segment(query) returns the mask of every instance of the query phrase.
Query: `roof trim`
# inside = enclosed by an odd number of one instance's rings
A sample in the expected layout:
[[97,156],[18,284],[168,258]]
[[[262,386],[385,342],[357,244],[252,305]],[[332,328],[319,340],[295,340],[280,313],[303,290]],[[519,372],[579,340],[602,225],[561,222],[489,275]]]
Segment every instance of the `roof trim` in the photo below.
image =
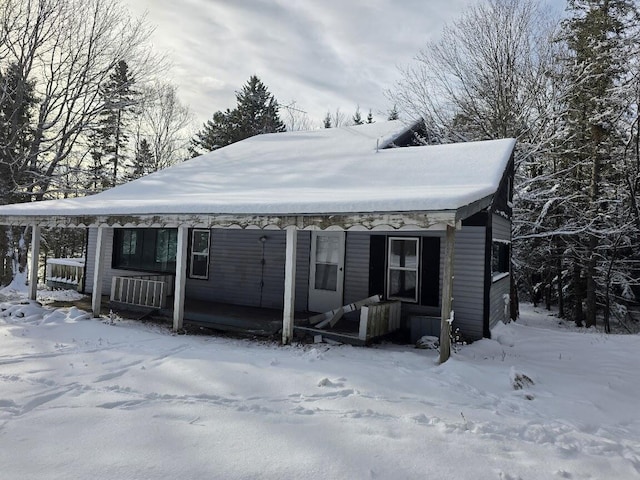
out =
[[436,230],[444,229],[447,225],[455,225],[457,218],[456,211],[435,211],[431,212],[407,212],[336,214],[314,215],[262,215],[194,214],[123,215],[93,216],[6,216],[0,217],[0,223],[15,226],[37,225],[43,227],[97,227],[102,226],[115,227],[174,228],[180,226],[212,228],[271,229],[284,229],[294,227],[300,230]]

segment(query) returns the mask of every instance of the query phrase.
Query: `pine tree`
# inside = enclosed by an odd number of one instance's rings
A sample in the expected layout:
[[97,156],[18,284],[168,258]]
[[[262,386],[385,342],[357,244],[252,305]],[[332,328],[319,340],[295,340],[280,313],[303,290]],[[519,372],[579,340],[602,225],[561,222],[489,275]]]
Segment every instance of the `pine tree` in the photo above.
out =
[[399,114],[396,103],[394,104],[391,110],[389,110],[387,118],[387,120],[391,121],[394,120],[398,120],[399,118]]
[[235,109],[215,112],[212,118],[203,125],[203,129],[197,132],[190,149],[194,156],[205,152],[214,150],[258,134],[282,132],[286,129],[278,114],[278,102],[258,77],[253,75],[236,95],[237,104]]
[[332,128],[332,118],[330,113],[329,110],[323,120],[323,124],[324,128]]
[[[36,172],[31,169],[30,146],[34,133],[32,125],[33,109],[37,102],[34,90],[34,83],[26,79],[18,63],[9,63],[3,72],[0,68],[0,203],[26,202],[30,200],[28,185],[34,180]],[[22,242],[14,243],[13,238],[20,238],[21,229],[0,225],[0,285],[6,285],[17,271],[18,259],[23,259],[26,265],[26,248]]]
[[373,117],[371,109],[370,108],[367,117],[366,123],[370,124],[373,123],[374,123]]
[[[627,28],[629,19],[638,18],[635,4],[630,0],[569,0],[568,5],[569,17],[563,24],[564,38],[571,54],[567,61],[568,80],[572,87],[566,103],[565,119],[567,136],[562,160],[572,174],[568,178],[575,196],[571,206],[573,218],[583,219],[583,234],[573,236],[571,245],[573,268],[572,299],[573,307],[572,318],[581,326],[584,317],[587,326],[595,325],[598,306],[598,292],[603,293],[603,277],[599,272],[599,259],[609,257],[604,245],[611,244],[611,237],[604,231],[615,232],[617,228],[612,228],[609,219],[620,216],[611,210],[618,202],[615,188],[602,188],[608,185],[616,185],[619,181],[615,162],[620,155],[623,142],[615,125],[627,109],[626,101],[614,93],[625,77],[628,48]],[[586,313],[582,311],[583,298],[586,302]]]
[[95,138],[99,142],[93,146],[97,156],[98,152],[106,158],[103,164],[111,163],[111,169],[109,185],[113,186],[120,182],[119,172],[125,164],[127,146],[129,138],[127,131],[127,126],[138,100],[138,94],[134,89],[135,80],[129,73],[129,68],[126,62],[121,59],[115,66],[106,83],[101,90],[101,96],[103,103],[103,110]]
[[362,119],[360,112],[359,106],[358,106],[355,113],[352,118],[353,124],[356,125],[361,125],[365,122]]
[[154,157],[151,147],[146,139],[142,139],[137,145],[133,162],[132,163],[131,170],[127,177],[127,180],[133,180],[153,172],[155,169],[154,167],[156,163]]
[[4,74],[0,69],[0,203],[9,203],[29,200],[28,196],[23,195],[20,191],[20,187],[29,182],[28,175],[35,175],[34,171],[29,172],[29,149],[34,133],[32,125],[33,111],[36,101],[33,82],[29,81],[24,77],[18,64],[12,63],[7,66]]

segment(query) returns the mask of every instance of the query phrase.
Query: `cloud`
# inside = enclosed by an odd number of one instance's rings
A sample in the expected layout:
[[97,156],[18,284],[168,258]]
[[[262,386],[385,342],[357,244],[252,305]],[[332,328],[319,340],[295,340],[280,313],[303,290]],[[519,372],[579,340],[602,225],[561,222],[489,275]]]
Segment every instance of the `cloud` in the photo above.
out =
[[426,42],[437,38],[444,23],[453,19],[473,0],[407,0],[401,3],[390,0],[326,0],[322,2],[307,0],[182,0],[125,0],[133,11],[139,14],[148,9],[148,20],[157,26],[153,39],[157,49],[168,51],[174,65],[172,80],[178,85],[180,96],[203,122],[216,111],[235,106],[235,94],[252,74],[257,73],[282,104],[293,100],[319,122],[326,112],[337,108],[349,115],[359,106],[364,111],[384,112],[391,106],[383,93],[399,78],[397,66],[406,65]]

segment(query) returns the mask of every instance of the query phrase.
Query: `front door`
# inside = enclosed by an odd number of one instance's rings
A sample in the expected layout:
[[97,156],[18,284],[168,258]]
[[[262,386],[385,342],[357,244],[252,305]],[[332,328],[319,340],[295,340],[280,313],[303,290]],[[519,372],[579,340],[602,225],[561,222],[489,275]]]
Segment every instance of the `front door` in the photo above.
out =
[[308,309],[313,312],[325,312],[343,306],[344,259],[345,253],[345,231],[313,231],[311,239],[311,258],[309,282],[309,292]]

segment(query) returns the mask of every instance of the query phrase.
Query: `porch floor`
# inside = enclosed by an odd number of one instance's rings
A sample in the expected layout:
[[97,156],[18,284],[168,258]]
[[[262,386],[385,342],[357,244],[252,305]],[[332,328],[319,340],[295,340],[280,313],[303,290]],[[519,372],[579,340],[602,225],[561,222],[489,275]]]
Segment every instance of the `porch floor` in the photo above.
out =
[[[278,335],[281,331],[283,311],[279,309],[235,305],[199,300],[188,299],[185,303],[184,321],[188,324],[223,331],[269,337]],[[323,337],[346,343],[361,344],[358,338],[358,325],[345,319],[333,329],[321,330],[310,327],[307,318],[313,314],[299,311],[295,312],[294,329],[294,335],[317,335],[322,333]],[[161,314],[168,316],[172,316],[172,309],[162,309]]]
[[[280,333],[282,326],[282,310],[277,309],[235,305],[192,299],[188,299],[185,303],[185,310],[184,321],[186,325],[239,334],[269,337],[275,337]],[[356,345],[365,344],[358,337],[358,331],[359,325],[357,321],[346,316],[333,328],[319,329],[308,323],[308,319],[313,313],[299,311],[295,312],[294,335],[299,336],[310,336],[321,335],[325,339]],[[110,302],[108,296],[103,296],[101,314],[107,316],[111,309],[123,317],[132,319],[157,318],[169,322],[173,313],[173,308],[155,309],[148,309]],[[51,305],[61,307],[73,305],[90,312],[91,306],[91,299],[88,295],[81,300],[70,302],[55,302]],[[166,304],[172,305],[174,300],[170,296]]]
[[[184,320],[185,324],[199,327],[210,328],[214,330],[268,337],[275,337],[281,332],[283,311],[278,309],[236,305],[201,300],[187,299],[185,306]],[[345,319],[333,329],[316,329],[308,323],[308,319],[312,314],[308,312],[296,311],[294,325],[294,335],[323,335],[323,337],[345,343],[362,344],[358,337],[358,324]],[[171,317],[173,310],[166,307],[159,312],[164,317]]]

